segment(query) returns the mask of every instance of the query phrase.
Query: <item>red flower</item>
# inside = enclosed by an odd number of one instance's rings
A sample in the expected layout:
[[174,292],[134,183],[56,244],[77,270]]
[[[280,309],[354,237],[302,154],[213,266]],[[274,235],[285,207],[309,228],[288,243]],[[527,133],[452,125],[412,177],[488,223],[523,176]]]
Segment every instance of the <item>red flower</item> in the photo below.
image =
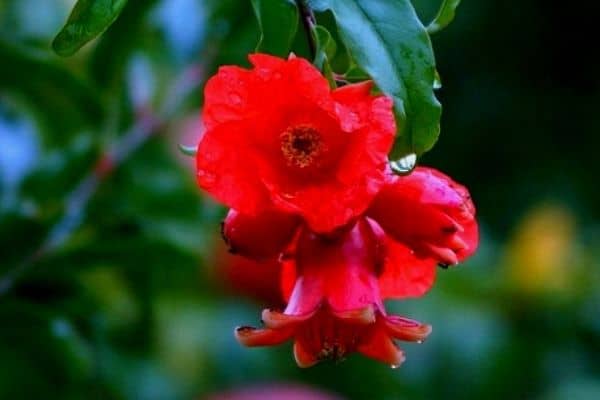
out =
[[424,294],[433,284],[437,265],[444,267],[454,265],[472,255],[478,246],[479,237],[474,205],[466,188],[440,172],[430,168],[419,167],[408,176],[395,176],[389,172],[386,184],[376,197],[366,214],[380,226],[379,235],[385,237],[387,252],[387,259],[379,281],[383,298],[396,298],[415,297]]
[[[362,219],[366,218],[385,249],[385,256],[382,269],[378,275],[382,298],[401,298],[422,296],[433,284],[437,265],[453,265],[473,254],[478,245],[478,231],[474,206],[466,189],[438,171],[419,166],[410,176],[386,175],[386,183],[372,203]],[[283,252],[289,252],[294,238],[302,225],[300,219],[292,215],[272,210],[253,217],[230,210],[223,227],[224,237],[235,253],[256,260],[275,258]],[[290,291],[295,282],[291,279],[283,285]]]
[[[394,366],[403,362],[403,355],[393,340],[422,341],[432,329],[428,326],[402,317],[387,315],[382,302],[384,298],[400,298],[421,296],[433,285],[437,263],[455,264],[473,253],[478,243],[478,229],[474,216],[475,210],[466,189],[441,173],[428,168],[417,168],[410,176],[402,177],[388,175],[386,183],[368,210],[354,225],[325,236],[313,233],[292,217],[286,214],[264,215],[257,219],[244,217],[232,210],[225,222],[224,234],[238,228],[233,236],[245,255],[256,258],[258,254],[273,256],[283,254],[282,291],[288,303],[284,313],[271,310],[263,310],[264,329],[241,327],[236,330],[237,340],[248,346],[274,345],[293,338],[295,355],[298,365],[305,367],[327,358],[340,358],[349,353],[358,352]],[[280,225],[265,223],[280,220]],[[259,244],[257,237],[264,238]]]
[[404,360],[403,352],[394,344],[394,339],[420,342],[431,332],[430,326],[400,317],[386,315],[379,291],[378,272],[385,257],[383,244],[369,222],[363,219],[336,238],[324,238],[304,229],[299,236],[291,273],[297,277],[287,307],[283,313],[267,309],[263,311],[262,319],[267,328],[261,329],[242,327],[236,329],[236,338],[246,346],[261,346],[278,344],[289,339],[294,338],[294,355],[299,366],[308,367],[324,359],[339,359],[352,352],[358,352],[393,366],[399,366]]
[[385,167],[395,131],[391,99],[369,94],[372,84],[368,82],[350,85],[331,91],[326,80],[314,66],[304,59],[293,57],[285,60],[262,54],[255,54],[248,57],[255,68],[248,70],[233,66],[225,66],[206,84],[203,115],[206,131],[198,146],[197,159],[197,176],[199,185],[220,201],[244,214],[255,216],[275,207],[285,212],[301,216],[314,232],[327,233],[343,225],[364,212],[384,183]]

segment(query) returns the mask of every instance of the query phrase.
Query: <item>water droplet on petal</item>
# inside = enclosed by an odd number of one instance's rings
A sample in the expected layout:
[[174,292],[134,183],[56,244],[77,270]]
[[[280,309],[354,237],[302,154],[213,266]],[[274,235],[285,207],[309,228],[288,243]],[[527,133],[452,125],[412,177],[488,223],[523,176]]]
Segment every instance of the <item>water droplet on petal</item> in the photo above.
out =
[[400,367],[400,365],[398,364],[391,364],[390,367],[392,369],[396,369]]
[[422,344],[423,342],[423,340],[417,340],[416,343],[418,344]]
[[410,154],[405,156],[395,161],[391,161],[390,164],[392,171],[398,175],[407,175],[411,173],[416,166],[417,156],[414,152]]
[[215,174],[202,170],[198,170],[197,175],[199,179],[202,179],[205,185],[212,185],[216,182],[216,178]]
[[230,93],[229,95],[229,99],[232,104],[234,105],[238,105],[242,103],[242,99],[240,95],[236,93]]

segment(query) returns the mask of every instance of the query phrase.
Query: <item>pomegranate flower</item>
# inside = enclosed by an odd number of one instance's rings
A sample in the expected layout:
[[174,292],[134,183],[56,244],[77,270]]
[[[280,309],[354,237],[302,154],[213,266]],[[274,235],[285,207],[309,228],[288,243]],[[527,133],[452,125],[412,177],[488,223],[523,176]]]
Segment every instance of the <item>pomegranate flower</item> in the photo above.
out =
[[[478,245],[478,230],[473,203],[466,188],[440,172],[430,168],[418,167],[409,176],[395,176],[390,172],[386,174],[386,182],[365,213],[358,220],[367,219],[386,250],[382,269],[378,275],[382,298],[401,298],[422,296],[433,284],[437,265],[446,266],[457,264],[473,254]],[[303,223],[297,216],[272,209],[257,216],[249,216],[231,209],[223,224],[223,236],[233,252],[255,260],[277,258],[281,253],[290,252],[289,248]]]
[[306,367],[328,358],[338,359],[352,352],[359,352],[390,365],[398,366],[405,357],[394,343],[394,339],[421,342],[432,329],[427,325],[401,317],[387,315],[382,301],[387,298],[421,297],[433,284],[437,265],[455,264],[473,253],[478,244],[478,231],[473,204],[465,188],[435,170],[419,167],[411,175],[403,177],[387,175],[386,183],[369,208],[354,224],[329,235],[320,235],[312,232],[294,216],[273,211],[260,217],[248,217],[231,210],[224,224],[224,234],[231,246],[245,256],[256,259],[280,255],[283,261],[282,292],[288,303],[283,312],[264,310],[262,316],[265,328],[240,327],[235,332],[240,343],[250,346],[273,345],[294,339],[294,352],[298,365]]
[[288,278],[295,282],[285,311],[264,310],[262,316],[265,328],[240,327],[236,329],[236,338],[245,346],[262,346],[279,344],[293,337],[296,362],[301,367],[309,367],[324,359],[339,359],[355,351],[395,367],[404,361],[403,352],[394,344],[394,339],[419,342],[425,339],[431,330],[430,326],[397,316],[387,316],[380,295],[377,275],[384,261],[385,250],[371,223],[364,218],[350,229],[334,238],[319,236],[305,229],[299,234],[292,262],[286,267]]
[[207,82],[202,115],[206,130],[199,144],[197,154],[197,178],[199,185],[221,202],[244,214],[255,216],[276,208],[284,212],[299,216],[316,232],[328,233],[343,225],[364,212],[384,184],[387,155],[393,142],[395,127],[391,100],[384,96],[371,95],[371,81],[348,85],[332,91],[318,69],[304,59],[292,56],[286,60],[263,54],[249,55],[253,68],[249,70],[234,66],[224,66]]
[[388,172],[386,184],[379,193],[365,215],[376,222],[380,228],[377,233],[383,237],[387,248],[387,257],[380,279],[380,288],[383,298],[395,298],[416,297],[424,294],[433,284],[437,265],[444,267],[457,264],[473,254],[478,246],[479,236],[478,227],[475,217],[475,208],[467,189],[440,172],[430,168],[418,167],[409,176],[397,176]]

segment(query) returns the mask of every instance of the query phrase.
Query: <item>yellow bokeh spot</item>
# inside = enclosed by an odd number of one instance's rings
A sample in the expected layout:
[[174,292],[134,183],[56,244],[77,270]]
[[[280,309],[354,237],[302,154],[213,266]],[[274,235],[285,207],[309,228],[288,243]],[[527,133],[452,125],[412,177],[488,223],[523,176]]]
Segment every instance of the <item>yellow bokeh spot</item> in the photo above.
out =
[[506,263],[511,283],[518,289],[531,293],[559,292],[564,293],[569,292],[574,282],[574,270],[576,266],[574,262],[575,242],[575,221],[573,215],[564,207],[553,205],[546,205],[536,208],[526,215],[519,224],[514,235],[508,244],[506,254]]

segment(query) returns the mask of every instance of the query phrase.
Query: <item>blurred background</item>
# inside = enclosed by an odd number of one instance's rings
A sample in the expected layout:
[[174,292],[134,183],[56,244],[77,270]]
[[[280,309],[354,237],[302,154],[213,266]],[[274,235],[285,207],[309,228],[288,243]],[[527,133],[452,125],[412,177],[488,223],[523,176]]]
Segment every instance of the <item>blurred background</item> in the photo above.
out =
[[[54,56],[49,45],[67,17],[74,0],[0,0],[0,399],[191,399],[275,398],[286,399],[600,399],[600,193],[597,150],[600,146],[600,63],[594,55],[598,6],[594,2],[575,0],[568,3],[533,0],[514,2],[463,1],[452,25],[432,38],[443,88],[437,93],[444,106],[441,137],[435,148],[419,161],[444,171],[470,188],[478,210],[483,237],[478,255],[460,267],[439,272],[436,286],[422,299],[388,303],[388,310],[433,324],[435,330],[425,345],[406,344],[407,362],[397,371],[359,356],[305,370],[296,367],[289,344],[275,348],[251,349],[240,347],[231,334],[235,325],[260,323],[261,295],[276,296],[275,289],[253,279],[252,267],[226,254],[217,233],[224,210],[202,195],[195,184],[192,161],[177,150],[177,143],[195,145],[200,131],[201,86],[220,64],[244,64],[258,41],[258,28],[248,0],[131,0],[111,29],[71,58]],[[413,1],[424,22],[433,17],[439,1]],[[294,51],[307,55],[303,32],[299,32]],[[334,65],[340,70],[346,61],[340,51]],[[321,21],[332,28],[330,16],[320,15]],[[246,391],[245,397],[233,397],[236,390]]]

